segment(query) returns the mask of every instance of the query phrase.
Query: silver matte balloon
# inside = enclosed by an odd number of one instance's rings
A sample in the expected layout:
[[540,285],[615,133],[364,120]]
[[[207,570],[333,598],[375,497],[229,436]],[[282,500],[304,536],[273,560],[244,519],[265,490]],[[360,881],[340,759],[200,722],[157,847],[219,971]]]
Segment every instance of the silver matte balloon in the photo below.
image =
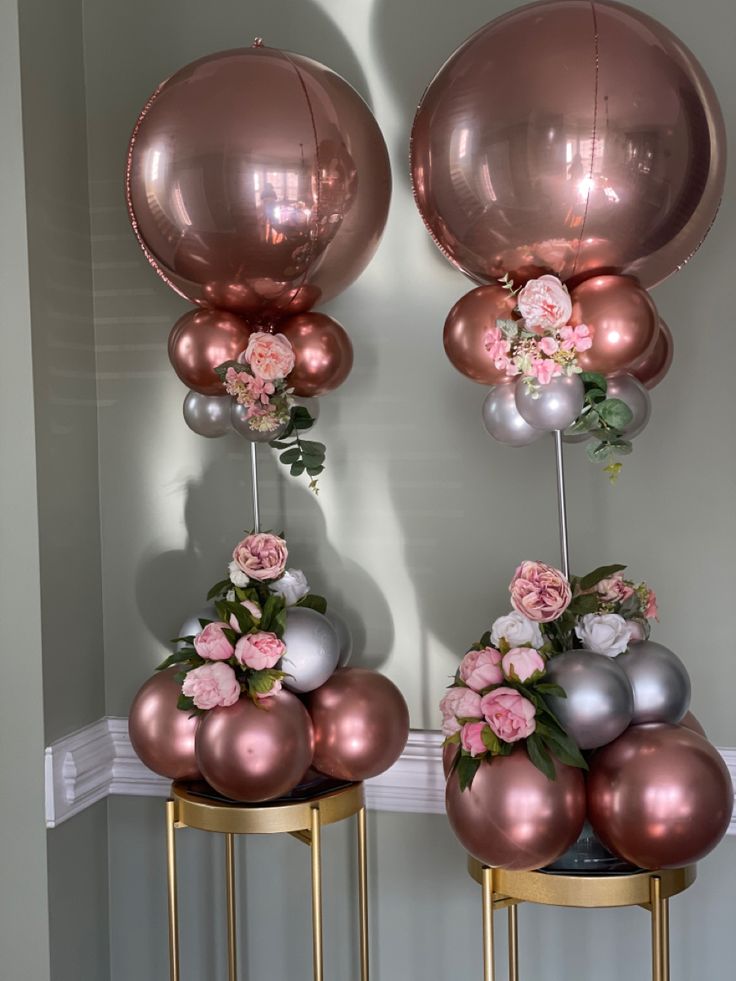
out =
[[562,375],[552,379],[547,383],[530,390],[522,378],[515,383],[515,401],[517,409],[525,421],[536,429],[546,432],[564,430],[570,426],[580,414],[583,408],[584,386],[578,374]]
[[548,705],[580,749],[593,749],[607,744],[615,739],[631,724],[633,713],[633,693],[626,675],[615,659],[586,650],[575,650],[552,657],[548,664],[546,681],[559,685],[567,693],[565,699],[547,695]]
[[531,444],[541,437],[542,433],[528,424],[519,413],[516,405],[514,393],[514,383],[499,383],[491,388],[484,400],[482,408],[482,418],[485,429],[494,439],[505,444],[518,447]]
[[648,640],[632,644],[627,652],[618,656],[616,660],[627,676],[632,687],[634,700],[634,709],[632,722],[636,724],[654,722],[677,723],[682,719],[688,710],[691,694],[691,683],[685,666],[674,653],[663,645]]
[[344,618],[331,607],[328,607],[326,616],[335,629],[338,639],[340,650],[338,662],[338,667],[345,667],[349,662],[352,655],[353,644],[352,637],[348,626]]
[[231,430],[230,413],[230,405],[232,401],[231,396],[207,396],[194,391],[189,391],[184,400],[183,407],[183,416],[188,427],[194,432],[201,436],[209,438],[217,438],[225,435]]
[[251,442],[262,443],[267,443],[274,439],[278,439],[287,427],[288,422],[276,429],[265,432],[259,431],[251,427],[250,421],[247,417],[247,407],[231,399],[230,420],[233,429],[239,434]]
[[641,433],[648,423],[651,413],[651,400],[648,390],[631,374],[622,374],[607,378],[607,397],[621,400],[631,409],[633,416],[631,423],[623,429],[623,434],[630,439]]
[[286,649],[279,668],[288,674],[283,680],[283,685],[292,691],[301,693],[311,691],[323,685],[337,668],[340,654],[340,646],[337,632],[334,626],[323,614],[305,607],[292,607],[287,610],[286,625],[283,637]]
[[[219,619],[213,604],[208,604],[197,613],[187,618],[181,626],[176,636],[179,637],[185,637],[198,634],[202,630],[200,619],[215,621]],[[185,645],[182,641],[176,645],[177,650]]]

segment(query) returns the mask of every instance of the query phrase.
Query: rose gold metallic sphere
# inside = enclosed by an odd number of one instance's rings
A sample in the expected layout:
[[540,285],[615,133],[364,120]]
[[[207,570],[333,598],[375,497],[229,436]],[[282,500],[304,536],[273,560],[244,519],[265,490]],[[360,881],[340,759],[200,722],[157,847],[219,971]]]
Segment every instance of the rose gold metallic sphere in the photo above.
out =
[[200,778],[200,774],[195,755],[195,736],[200,723],[200,716],[191,717],[189,712],[176,708],[181,689],[180,685],[175,679],[177,668],[168,668],[155,674],[145,682],[134,698],[129,714],[129,733],[131,742],[136,753],[145,765],[155,772],[172,780],[192,780]]

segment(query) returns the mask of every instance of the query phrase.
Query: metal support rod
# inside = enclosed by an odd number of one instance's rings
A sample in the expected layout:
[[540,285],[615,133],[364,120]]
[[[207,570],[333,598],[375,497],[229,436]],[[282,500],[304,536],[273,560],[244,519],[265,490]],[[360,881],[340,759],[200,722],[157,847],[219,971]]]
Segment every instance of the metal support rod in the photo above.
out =
[[175,804],[173,800],[168,800],[165,807],[166,819],[167,865],[168,911],[168,928],[170,971],[170,981],[179,981],[179,949],[178,926],[177,878],[175,836]]
[[360,981],[369,981],[369,943],[368,920],[368,878],[367,855],[366,816],[365,806],[357,814],[358,836],[359,888],[359,917],[360,939]]
[[556,465],[559,527],[560,537],[561,562],[563,574],[569,579],[570,574],[566,496],[563,451],[562,432],[558,430],[554,432]]
[[509,981],[519,981],[518,950],[518,908],[516,903],[511,903],[508,908],[508,953]]
[[312,900],[313,950],[313,973],[314,981],[323,981],[322,913],[322,888],[321,884],[322,870],[321,835],[321,828],[319,806],[313,806],[311,812],[311,820]]
[[663,934],[664,934],[663,911],[661,892],[661,879],[657,876],[650,876],[650,897],[652,928],[652,981],[664,981]]
[[255,533],[260,533],[260,515],[259,504],[258,481],[257,450],[257,443],[254,441],[250,443],[251,451],[251,474],[252,492],[253,514],[253,529]]
[[493,926],[493,869],[485,866],[482,871],[482,901],[483,923],[483,953],[484,981],[495,981],[494,935]]
[[236,906],[235,857],[235,841],[233,833],[225,833],[226,857],[226,885],[228,940],[228,981],[237,981],[237,929]]

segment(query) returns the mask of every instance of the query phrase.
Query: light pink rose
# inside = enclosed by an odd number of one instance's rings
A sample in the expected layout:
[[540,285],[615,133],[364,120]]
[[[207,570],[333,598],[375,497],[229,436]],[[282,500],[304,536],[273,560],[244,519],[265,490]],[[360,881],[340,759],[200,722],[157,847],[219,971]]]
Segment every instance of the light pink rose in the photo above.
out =
[[245,358],[256,376],[269,381],[284,378],[293,370],[295,362],[293,347],[287,337],[282,334],[271,334],[263,332],[257,332],[250,336],[245,353]]
[[559,343],[553,336],[543,336],[539,342],[539,349],[546,355],[550,357],[556,353],[559,349]]
[[487,647],[479,651],[472,650],[466,653],[459,667],[459,675],[468,687],[478,692],[492,685],[499,684],[503,681],[503,675],[499,665],[502,656],[499,651],[491,647]]
[[539,358],[532,361],[529,374],[537,379],[541,385],[547,385],[555,377],[561,374],[562,370],[561,366],[554,361],[549,359]]
[[237,642],[235,648],[235,656],[239,663],[254,670],[261,670],[274,667],[283,655],[286,649],[285,644],[273,632],[262,631],[243,635]]
[[517,568],[509,588],[513,607],[530,620],[541,623],[555,621],[570,604],[572,597],[569,583],[562,573],[555,568],[540,562],[525,561]]
[[[261,620],[262,610],[258,604],[249,600],[243,600],[240,605],[246,609],[256,623]],[[235,614],[231,614],[229,623],[233,630],[240,632],[240,627],[237,618]]]
[[634,591],[632,587],[626,584],[621,573],[617,573],[606,579],[601,580],[595,587],[595,591],[603,602],[609,603],[616,602],[622,602],[632,596]]
[[632,619],[627,621],[629,629],[629,644],[638,643],[648,639],[649,635],[649,629],[648,624],[637,619]]
[[499,687],[484,696],[481,701],[481,707],[486,720],[495,734],[506,742],[511,743],[529,737],[535,730],[536,726],[534,705],[511,687]]
[[553,275],[544,275],[527,283],[518,295],[518,307],[528,329],[538,331],[553,330],[568,323],[572,310],[572,304],[569,293],[558,278]]
[[262,693],[256,693],[257,699],[264,700],[272,697],[282,690],[283,685],[281,679],[274,679],[271,689],[269,691]]
[[192,698],[196,707],[204,710],[208,710],[220,706],[229,706],[238,701],[241,692],[240,685],[232,668],[221,661],[215,661],[192,670],[188,672],[182,685],[182,694]]
[[288,552],[285,541],[278,536],[268,533],[256,533],[248,536],[237,544],[233,552],[233,559],[242,572],[248,575],[251,579],[259,581],[268,581],[276,579],[283,574],[288,558]]
[[443,717],[442,731],[445,736],[450,736],[459,731],[461,727],[457,720],[458,718],[471,719],[480,719],[482,716],[480,695],[469,688],[451,687],[440,702],[440,707]]
[[471,723],[467,723],[462,727],[461,734],[461,746],[474,757],[484,754],[489,751],[483,742],[482,735],[483,731],[487,726],[485,722],[475,722]]
[[655,592],[650,587],[648,594],[646,607],[644,611],[644,616],[648,619],[653,619],[659,620],[657,601]]
[[524,683],[537,678],[545,673],[545,662],[543,658],[535,649],[528,647],[511,648],[503,657],[502,662],[503,672],[508,679]]
[[573,351],[581,353],[591,348],[593,341],[591,328],[583,324],[578,326],[567,325],[562,327],[559,332],[561,342],[561,346],[564,351]]
[[207,660],[223,661],[228,659],[233,655],[234,647],[222,631],[229,626],[222,622],[213,622],[206,625],[193,641],[194,647],[199,656]]

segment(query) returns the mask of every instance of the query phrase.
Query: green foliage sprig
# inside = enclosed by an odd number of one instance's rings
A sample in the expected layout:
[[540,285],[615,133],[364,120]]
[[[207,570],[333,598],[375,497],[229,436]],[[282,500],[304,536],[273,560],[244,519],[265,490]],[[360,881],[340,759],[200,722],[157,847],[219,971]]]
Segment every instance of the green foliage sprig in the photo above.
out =
[[625,430],[634,417],[631,409],[621,399],[607,397],[607,380],[603,375],[596,372],[582,372],[580,376],[585,390],[583,410],[576,421],[569,429],[569,433],[587,433],[594,439],[587,445],[587,455],[592,462],[605,464],[602,470],[607,473],[611,482],[615,482],[620,474],[622,463],[615,458],[632,453],[632,442],[625,437]]

